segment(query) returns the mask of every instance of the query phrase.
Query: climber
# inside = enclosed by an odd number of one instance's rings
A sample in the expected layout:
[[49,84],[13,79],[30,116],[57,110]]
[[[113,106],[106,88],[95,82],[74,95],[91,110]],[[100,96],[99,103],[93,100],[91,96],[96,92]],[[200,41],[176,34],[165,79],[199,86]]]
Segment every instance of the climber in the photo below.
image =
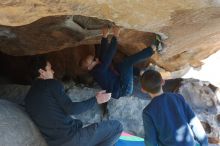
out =
[[[123,96],[131,95],[133,91],[133,73],[134,75],[133,68],[134,70],[133,65],[150,57],[154,54],[154,50],[159,51],[157,46],[161,46],[161,42],[160,37],[157,36],[157,40],[153,43],[151,47],[148,47],[137,53],[133,55],[126,57],[122,62],[118,64],[114,67],[112,67],[112,60],[117,50],[117,38],[119,37],[120,29],[119,27],[114,26],[112,29],[113,36],[109,45],[108,41],[109,29],[108,27],[104,27],[102,30],[102,34],[103,34],[101,42],[100,48],[96,46],[96,52],[95,56],[91,55],[89,55],[84,59],[80,60],[80,65],[83,69],[88,70],[104,91],[105,90],[111,93],[113,98],[117,99]],[[137,74],[139,74],[137,70],[136,69]]]
[[148,70],[142,75],[141,79],[142,91],[149,94],[152,99],[150,103],[145,107],[142,114],[143,118],[143,122],[145,134],[145,138],[144,136],[146,146],[157,146],[155,145],[164,146],[208,146],[208,140],[205,132],[200,121],[190,107],[185,101],[182,95],[173,93],[164,93],[162,87],[164,83],[160,73],[156,71],[152,70]]
[[25,99],[25,107],[27,112],[36,125],[37,126],[47,142],[49,146],[93,146],[97,145],[104,146],[113,146],[117,141],[122,131],[122,127],[121,123],[115,120],[110,120],[98,123],[95,123],[88,126],[84,127],[81,121],[77,119],[73,119],[70,115],[79,114],[88,110],[92,108],[96,103],[101,104],[107,102],[110,98],[112,94],[101,91],[96,94],[96,96],[84,101],[80,102],[72,102],[70,98],[65,94],[63,85],[59,81],[54,79],[54,72],[50,63],[45,58],[41,56],[33,57],[33,60],[31,64],[33,69],[32,69],[34,81]]

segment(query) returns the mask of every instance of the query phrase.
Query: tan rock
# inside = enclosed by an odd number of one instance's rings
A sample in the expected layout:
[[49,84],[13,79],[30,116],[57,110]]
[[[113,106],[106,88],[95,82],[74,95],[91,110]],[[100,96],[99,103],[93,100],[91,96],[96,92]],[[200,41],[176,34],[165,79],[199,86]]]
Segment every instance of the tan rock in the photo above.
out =
[[[4,40],[0,36],[1,44],[0,51],[13,55],[27,55],[36,54],[59,50],[69,47],[74,47],[83,44],[93,44],[96,42],[97,30],[101,25],[92,29],[96,31],[88,34],[85,30],[73,29],[67,25],[66,16],[76,15],[91,16],[103,20],[108,20],[125,28],[124,35],[120,43],[122,52],[126,54],[132,54],[147,45],[143,45],[144,39],[139,36],[137,41],[136,35],[141,34],[142,36],[149,32],[161,34],[166,39],[165,43],[167,47],[167,51],[161,56],[156,54],[153,58],[153,62],[168,71],[174,71],[182,69],[186,65],[197,67],[202,65],[201,60],[219,50],[220,42],[220,4],[218,0],[207,1],[201,0],[187,0],[183,1],[175,0],[164,0],[158,1],[144,0],[146,1],[136,0],[131,1],[123,0],[113,0],[109,1],[101,0],[28,0],[2,0],[0,3],[0,30],[0,35],[3,36]],[[9,45],[12,41],[5,41],[5,37],[10,40],[14,39],[16,48]],[[131,31],[133,35],[129,36]],[[12,27],[4,27],[6,26],[14,26]],[[64,26],[61,30],[61,26]],[[143,32],[138,32],[138,30]]]

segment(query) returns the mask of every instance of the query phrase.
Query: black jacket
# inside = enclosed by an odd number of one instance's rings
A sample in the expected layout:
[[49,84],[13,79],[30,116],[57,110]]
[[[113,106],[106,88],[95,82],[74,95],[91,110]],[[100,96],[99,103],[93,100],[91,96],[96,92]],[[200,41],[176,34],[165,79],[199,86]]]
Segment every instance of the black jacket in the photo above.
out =
[[82,129],[82,121],[75,119],[73,119],[69,116],[72,114],[79,114],[91,108],[96,102],[96,98],[94,97],[82,102],[72,102],[70,98],[65,94],[63,85],[58,81],[54,79],[50,79],[46,80],[36,80],[33,84],[27,95],[25,100],[26,110],[32,119],[38,127],[45,138],[48,144],[52,146],[58,146],[70,140],[80,127]]

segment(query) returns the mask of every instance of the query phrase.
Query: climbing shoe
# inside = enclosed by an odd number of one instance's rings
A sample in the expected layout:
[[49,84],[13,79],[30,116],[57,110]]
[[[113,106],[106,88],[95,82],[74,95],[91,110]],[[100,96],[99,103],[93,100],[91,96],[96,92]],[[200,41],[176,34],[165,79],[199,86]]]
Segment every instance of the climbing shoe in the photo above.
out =
[[157,53],[162,54],[164,52],[165,48],[165,46],[163,42],[162,43],[162,39],[160,35],[156,34],[156,38],[155,39],[152,43],[153,46],[155,46]]

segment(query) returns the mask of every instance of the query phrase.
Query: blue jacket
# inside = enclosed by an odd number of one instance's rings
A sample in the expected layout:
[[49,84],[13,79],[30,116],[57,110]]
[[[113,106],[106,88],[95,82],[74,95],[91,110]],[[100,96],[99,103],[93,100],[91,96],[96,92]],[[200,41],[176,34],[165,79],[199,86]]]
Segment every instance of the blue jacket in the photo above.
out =
[[179,94],[169,93],[164,93],[161,95],[153,98],[149,105],[143,110],[143,121],[145,133],[145,138],[144,136],[146,146],[196,146],[197,141],[201,146],[208,146],[208,140],[204,130],[200,122],[193,111],[185,101],[183,97]]

